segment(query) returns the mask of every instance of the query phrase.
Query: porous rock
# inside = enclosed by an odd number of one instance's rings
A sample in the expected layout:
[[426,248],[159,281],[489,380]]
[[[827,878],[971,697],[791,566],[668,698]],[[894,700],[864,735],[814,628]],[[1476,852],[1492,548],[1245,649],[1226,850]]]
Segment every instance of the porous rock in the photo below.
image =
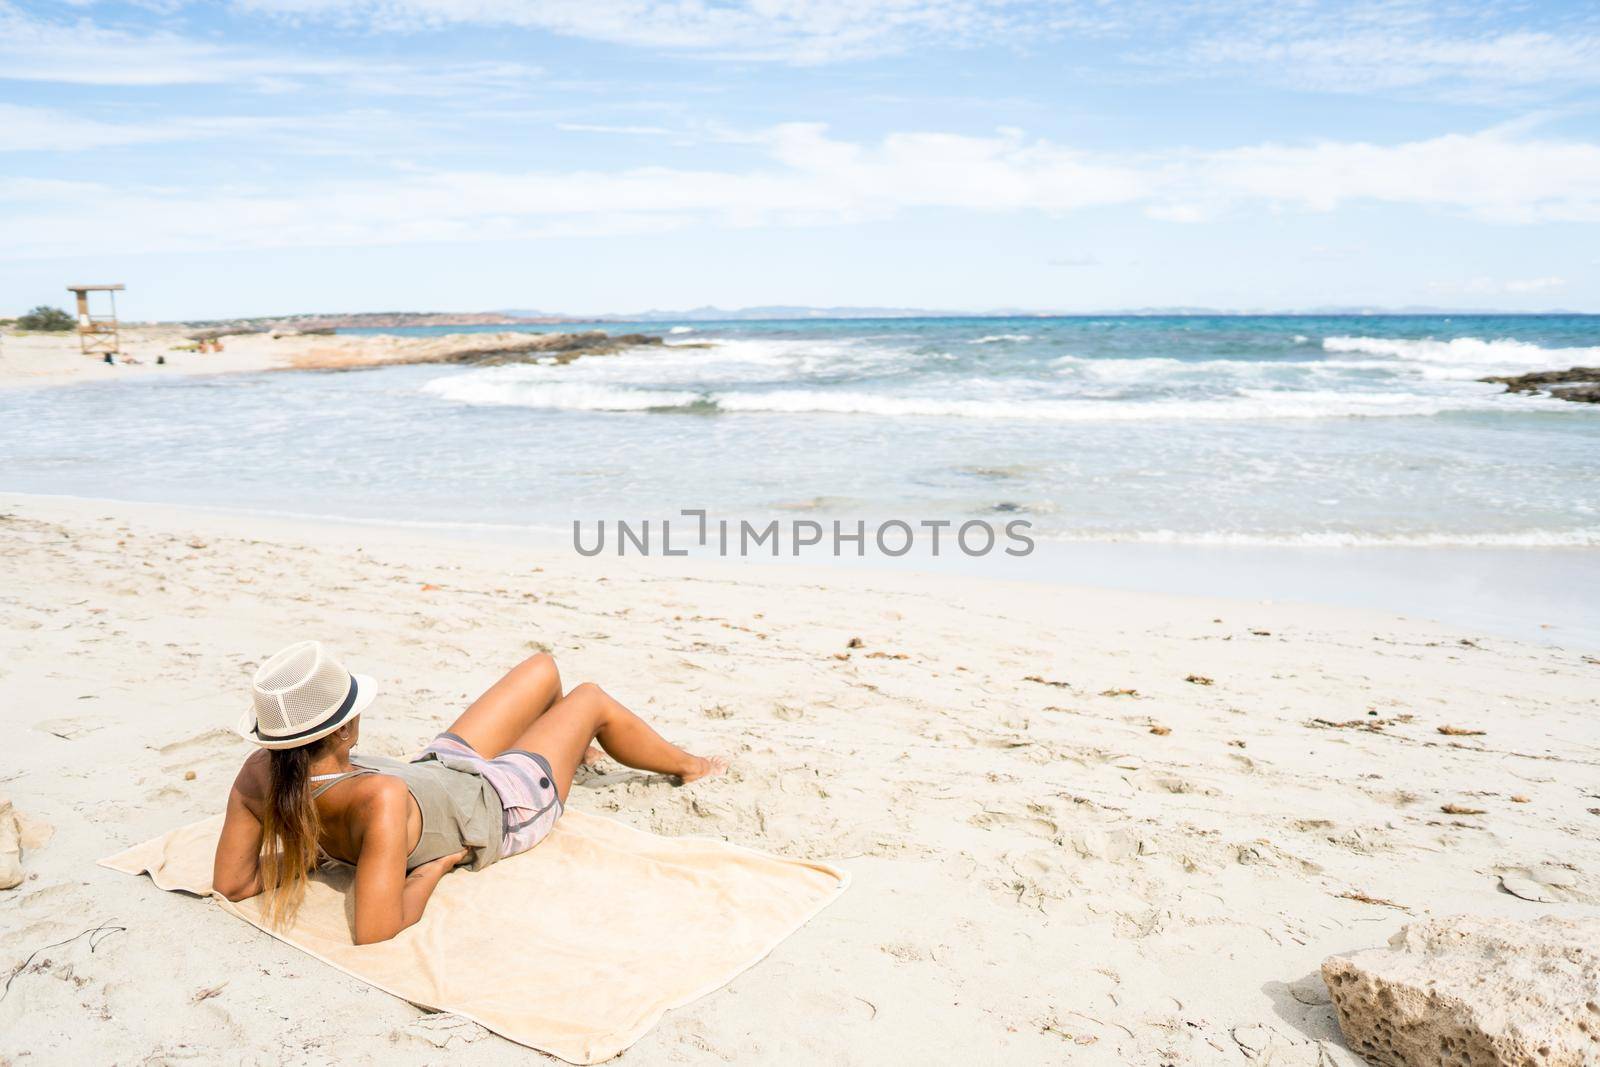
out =
[[0,890],[13,888],[21,883],[23,877],[21,863],[21,840],[15,812],[9,799],[0,796]]
[[1389,947],[1329,957],[1321,967],[1346,1043],[1370,1063],[1390,1067],[1416,1067],[1423,1064],[1456,1067],[1576,1067],[1600,1064],[1600,919],[1566,919],[1549,916],[1530,922],[1458,915],[1409,924],[1390,939]]

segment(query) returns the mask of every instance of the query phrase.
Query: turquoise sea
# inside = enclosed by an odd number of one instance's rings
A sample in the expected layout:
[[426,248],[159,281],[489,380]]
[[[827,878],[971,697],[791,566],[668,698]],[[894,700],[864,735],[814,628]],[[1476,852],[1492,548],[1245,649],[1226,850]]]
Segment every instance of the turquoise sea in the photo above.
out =
[[422,365],[351,373],[273,373],[0,391],[0,489],[374,519],[566,529],[575,520],[654,517],[693,507],[736,517],[897,518],[1025,517],[1046,540],[1217,545],[1600,546],[1600,407],[1512,394],[1475,380],[1489,374],[1600,363],[1600,317],[1146,317],[1140,316],[607,324],[605,330],[661,333],[667,345],[571,362],[476,369]]

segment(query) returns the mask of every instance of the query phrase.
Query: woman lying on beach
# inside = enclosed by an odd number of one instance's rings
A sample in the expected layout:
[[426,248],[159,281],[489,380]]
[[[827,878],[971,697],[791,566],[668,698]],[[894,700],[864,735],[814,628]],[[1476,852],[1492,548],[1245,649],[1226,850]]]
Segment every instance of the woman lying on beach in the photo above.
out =
[[263,664],[254,677],[253,698],[236,730],[262,749],[247,758],[232,787],[214,863],[214,888],[233,902],[264,893],[265,918],[276,927],[289,925],[303,897],[308,873],[323,856],[354,866],[354,940],[359,945],[387,940],[418,921],[440,877],[465,861],[475,870],[539,844],[560,816],[577,766],[602,758],[593,741],[619,764],[678,777],[685,783],[725,772],[728,760],[693,756],[663,740],[647,723],[590,682],[564,694],[554,660],[544,653],[526,660],[492,686],[412,762],[351,755],[359,736],[359,718],[377,693],[372,678],[351,674],[316,641],[290,645]]

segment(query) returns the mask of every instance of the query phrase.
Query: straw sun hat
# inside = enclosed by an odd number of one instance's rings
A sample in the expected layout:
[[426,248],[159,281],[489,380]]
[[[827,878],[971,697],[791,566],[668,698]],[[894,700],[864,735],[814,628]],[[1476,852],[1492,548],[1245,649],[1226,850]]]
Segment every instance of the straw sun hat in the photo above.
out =
[[258,746],[269,749],[284,749],[302,746],[322,738],[346,724],[370,705],[377,694],[376,682],[366,675],[353,675],[317,641],[302,641],[285,647],[260,666],[252,680],[252,704],[243,711],[235,731]]

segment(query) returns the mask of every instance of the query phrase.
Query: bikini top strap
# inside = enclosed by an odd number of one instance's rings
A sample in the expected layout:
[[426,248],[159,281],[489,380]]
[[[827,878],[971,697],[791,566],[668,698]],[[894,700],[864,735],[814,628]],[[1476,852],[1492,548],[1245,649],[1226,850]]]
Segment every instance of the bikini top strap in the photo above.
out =
[[[348,777],[357,777],[363,774],[374,774],[379,773],[369,766],[358,766],[354,771],[326,776],[326,781],[310,792],[310,799],[315,800]],[[311,781],[317,781],[323,774],[314,774]]]

